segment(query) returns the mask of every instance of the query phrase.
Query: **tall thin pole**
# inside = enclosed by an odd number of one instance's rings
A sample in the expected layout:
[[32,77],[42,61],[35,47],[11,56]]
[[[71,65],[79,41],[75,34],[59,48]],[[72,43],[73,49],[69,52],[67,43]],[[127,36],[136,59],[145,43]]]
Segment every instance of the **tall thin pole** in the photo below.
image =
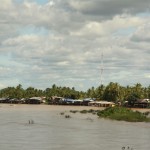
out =
[[101,56],[101,70],[100,74],[101,86],[103,83],[103,72],[104,68],[103,63],[103,51],[102,49]]

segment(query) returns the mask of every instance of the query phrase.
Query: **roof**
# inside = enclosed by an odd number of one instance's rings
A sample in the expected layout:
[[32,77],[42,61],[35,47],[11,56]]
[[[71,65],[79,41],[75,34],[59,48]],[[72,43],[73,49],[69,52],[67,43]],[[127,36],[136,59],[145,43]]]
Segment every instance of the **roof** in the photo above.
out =
[[139,99],[135,102],[138,103],[150,103],[150,100],[148,99]]
[[33,100],[37,100],[42,101],[42,98],[40,97],[32,97],[28,99]]
[[105,101],[95,101],[91,102],[88,103],[92,104],[114,104],[116,103]]

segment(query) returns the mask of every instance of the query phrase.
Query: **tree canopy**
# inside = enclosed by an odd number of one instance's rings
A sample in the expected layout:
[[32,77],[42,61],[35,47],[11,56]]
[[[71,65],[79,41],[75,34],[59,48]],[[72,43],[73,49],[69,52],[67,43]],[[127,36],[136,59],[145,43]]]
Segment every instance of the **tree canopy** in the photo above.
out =
[[24,98],[28,98],[36,96],[42,97],[42,96],[46,97],[57,96],[68,98],[77,99],[81,99],[89,97],[91,98],[95,98],[98,100],[104,100],[116,102],[117,101],[130,101],[131,103],[139,99],[145,98],[150,99],[150,86],[146,87],[144,87],[139,83],[138,83],[133,86],[121,86],[120,84],[111,82],[108,85],[104,86],[105,85],[100,85],[98,88],[92,87],[86,91],[77,91],[73,86],[72,88],[68,87],[63,87],[55,85],[55,84],[50,87],[46,88],[45,90],[37,89],[33,87],[29,87],[25,89],[23,89],[21,84],[20,84],[15,87],[8,87],[0,90],[0,97],[18,98],[19,99]]

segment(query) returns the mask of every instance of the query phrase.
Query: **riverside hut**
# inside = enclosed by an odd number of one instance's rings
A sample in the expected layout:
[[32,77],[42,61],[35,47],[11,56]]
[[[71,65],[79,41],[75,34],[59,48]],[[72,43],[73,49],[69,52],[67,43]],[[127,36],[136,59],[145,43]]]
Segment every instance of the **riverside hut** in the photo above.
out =
[[0,98],[0,103],[9,103],[9,98],[8,98],[2,97],[4,98]]
[[41,104],[42,102],[42,98],[40,97],[32,97],[28,99],[26,99],[25,103],[28,104]]
[[49,105],[50,104],[62,104],[64,98],[63,97],[53,96],[48,100]]
[[106,101],[92,101],[94,102],[89,102],[88,105],[90,106],[103,107],[111,107],[115,106],[115,103]]
[[142,108],[146,108],[150,106],[150,100],[148,99],[139,99],[134,103],[134,107]]
[[91,98],[87,98],[82,100],[84,101],[81,103],[85,106],[88,106],[90,102],[94,102],[96,100]]

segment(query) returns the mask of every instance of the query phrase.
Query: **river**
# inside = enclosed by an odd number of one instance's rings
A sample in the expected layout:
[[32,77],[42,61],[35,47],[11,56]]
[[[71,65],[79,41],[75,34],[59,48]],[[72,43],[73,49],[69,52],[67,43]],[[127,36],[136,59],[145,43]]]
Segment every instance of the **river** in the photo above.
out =
[[[122,150],[124,146],[126,150],[150,150],[150,123],[132,123],[121,121],[113,121],[99,118],[95,115],[91,114],[70,113],[69,110],[75,110],[90,109],[87,107],[76,107],[61,106],[39,105],[12,105],[0,104],[0,149],[3,150]],[[65,118],[65,116],[60,114],[62,112],[72,117],[70,118]],[[33,119],[33,124],[29,124],[29,120],[31,123]]]

